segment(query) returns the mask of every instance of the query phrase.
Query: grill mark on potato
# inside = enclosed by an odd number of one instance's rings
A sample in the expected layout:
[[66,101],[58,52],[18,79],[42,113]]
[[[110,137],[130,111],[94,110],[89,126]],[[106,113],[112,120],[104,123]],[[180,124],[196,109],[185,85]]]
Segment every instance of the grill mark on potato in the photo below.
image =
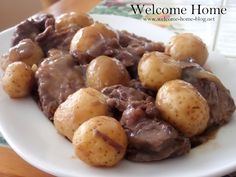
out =
[[123,152],[121,151],[125,148],[119,144],[108,136],[96,129],[93,131],[95,132],[95,136],[97,136],[101,138],[108,144],[114,148],[117,152],[118,153]]

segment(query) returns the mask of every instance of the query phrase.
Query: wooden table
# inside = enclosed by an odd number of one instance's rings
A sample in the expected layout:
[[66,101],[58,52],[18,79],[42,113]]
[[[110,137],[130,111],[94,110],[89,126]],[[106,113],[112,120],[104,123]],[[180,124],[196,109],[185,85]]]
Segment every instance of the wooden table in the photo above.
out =
[[[0,177],[52,177],[52,175],[47,174],[37,169],[26,162],[20,157],[11,149],[6,147],[0,147]],[[45,10],[45,11],[55,15],[57,15],[70,11],[83,12],[87,12],[91,9],[95,7],[100,1],[101,0],[62,0]]]

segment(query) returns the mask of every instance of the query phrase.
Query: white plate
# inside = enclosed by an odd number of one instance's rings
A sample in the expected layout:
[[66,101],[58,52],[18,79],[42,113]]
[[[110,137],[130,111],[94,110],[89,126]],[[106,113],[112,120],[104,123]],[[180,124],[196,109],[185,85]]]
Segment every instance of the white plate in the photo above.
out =
[[[113,177],[127,176],[131,177],[152,176],[158,177],[167,176],[183,177],[196,176],[219,176],[230,172],[236,170],[236,122],[234,119],[228,124],[220,128],[215,138],[202,145],[195,148],[187,155],[180,157],[152,163],[134,163],[124,160],[120,164],[113,168],[96,168],[88,166],[74,157],[72,145],[64,138],[58,135],[54,127],[43,114],[35,102],[30,98],[16,100],[10,99],[0,88],[0,130],[10,145],[20,156],[33,165],[49,173],[59,176],[67,177],[71,176],[76,177],[88,177],[95,176],[102,177],[106,176]],[[107,23],[117,29],[124,29],[149,38],[153,40],[166,42],[173,34],[167,30],[137,20],[124,17],[99,15],[92,15],[96,20]],[[227,60],[218,54],[211,53],[208,63],[212,69],[216,74],[231,91],[232,95],[236,101],[236,78],[234,77],[236,66],[236,60]],[[0,34],[0,54],[7,51],[10,46],[10,42],[13,30],[11,29]]]

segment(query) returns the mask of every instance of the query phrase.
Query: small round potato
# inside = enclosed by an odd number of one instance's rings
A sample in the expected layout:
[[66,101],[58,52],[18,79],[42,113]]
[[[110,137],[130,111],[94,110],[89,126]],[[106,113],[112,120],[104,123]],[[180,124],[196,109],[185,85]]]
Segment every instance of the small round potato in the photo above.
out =
[[82,52],[86,52],[89,49],[95,44],[100,41],[104,40],[104,38],[100,33],[96,31],[96,29],[91,26],[89,26],[81,29],[75,34],[71,41],[70,50],[70,52],[78,51]]
[[27,96],[30,92],[33,84],[33,80],[34,76],[32,69],[29,66],[22,62],[18,61],[19,62],[15,62],[8,65],[3,76],[2,81],[3,88],[8,95],[13,98],[19,98]]
[[59,16],[56,20],[55,27],[57,31],[58,31],[74,26],[78,25],[79,26],[82,28],[90,25],[93,24],[93,19],[88,15],[83,13],[71,12],[70,13],[66,13]]
[[108,38],[118,38],[118,36],[116,32],[108,26],[100,23],[94,23],[94,24],[83,28],[78,31],[74,36],[71,42],[70,49],[71,52],[76,51],[85,52],[91,48],[92,47],[97,45],[95,44],[102,42],[100,41],[105,40]]
[[107,104],[106,103],[105,96],[100,92],[92,88],[83,88],[68,97],[66,101],[61,104],[57,109],[54,115],[54,124],[59,133],[65,136],[71,141],[75,130],[85,121],[93,117],[103,115],[109,115],[109,109]]
[[21,41],[15,46],[10,49],[8,53],[3,56],[2,57],[1,62],[1,66],[4,71],[8,65],[16,61],[21,61],[25,63],[30,66],[34,65],[34,64],[38,65],[42,60],[44,56],[42,49],[38,46],[38,44],[34,42],[30,39],[24,39]]
[[144,87],[155,90],[159,89],[166,81],[172,80],[180,78],[181,74],[181,68],[179,64],[174,60],[172,60],[169,56],[164,54],[165,53],[157,52],[152,52],[150,53],[144,54],[140,61],[138,65],[138,75],[141,82]]
[[100,23],[96,22],[98,23],[95,23],[91,26],[97,30],[95,31],[97,31],[105,37],[103,38],[117,38],[119,37],[116,31],[111,28],[110,26]]
[[124,156],[127,146],[127,138],[126,134],[124,130],[118,121],[113,118],[105,116],[99,116],[91,119],[83,123],[76,131],[73,138],[73,143],[75,150],[76,155],[83,161],[88,164],[94,166],[99,166],[108,167],[116,165]]
[[111,86],[117,84],[121,84],[125,85],[129,82],[130,78],[128,73],[126,69],[120,61],[116,59],[105,56],[99,56],[90,62],[86,72],[86,83],[88,87],[90,87],[94,88],[98,90],[102,90],[104,87]]
[[164,119],[175,127],[186,136],[189,137],[202,133],[206,128],[208,123],[209,117],[209,107],[207,102],[197,90],[190,84],[184,81],[180,80],[174,80],[165,83],[159,90],[157,94],[156,101],[156,106],[160,111]]
[[173,58],[177,60],[184,61],[190,58],[193,58],[195,62],[201,65],[202,66],[204,65],[208,57],[208,51],[206,45],[199,37],[194,35],[190,33],[184,33],[180,34],[175,35],[177,36],[172,37],[169,43],[167,44],[165,49],[165,53],[169,55]]

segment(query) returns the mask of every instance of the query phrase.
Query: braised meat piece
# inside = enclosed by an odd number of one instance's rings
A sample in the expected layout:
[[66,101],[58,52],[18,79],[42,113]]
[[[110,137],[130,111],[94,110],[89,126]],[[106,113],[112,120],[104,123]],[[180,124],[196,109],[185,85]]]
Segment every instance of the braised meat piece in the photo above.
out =
[[185,154],[190,150],[190,141],[179,133],[172,126],[165,122],[160,119],[160,116],[158,111],[154,104],[154,99],[150,96],[143,92],[130,87],[126,87],[121,85],[117,85],[105,88],[102,92],[108,97],[107,102],[111,108],[114,108],[120,111],[122,115],[120,121],[126,132],[128,137],[128,142],[127,157],[129,160],[141,162],[145,161],[149,161],[160,160],[167,158]]
[[120,121],[124,128],[127,134],[128,138],[127,158],[132,161],[143,162],[151,161],[160,160],[185,154],[185,153],[189,152],[190,148],[191,148],[189,139],[183,136],[174,128],[169,124],[159,119],[159,115],[154,103],[150,102],[139,102],[138,104],[136,103],[130,104],[124,112]]
[[153,97],[154,99],[156,96],[157,92],[156,91],[145,88],[143,86],[140,81],[136,79],[132,79],[129,83],[129,86],[137,90],[145,93]]
[[152,97],[148,95],[133,88],[124,86],[122,85],[115,85],[113,86],[107,87],[102,90],[102,93],[106,95],[108,97],[107,100],[108,105],[112,108],[115,108],[121,112],[122,112],[126,109],[129,104],[134,102],[145,101],[150,102],[154,101]]
[[208,125],[208,129],[209,128],[217,126],[220,126],[229,121],[236,107],[233,99],[230,94],[229,90],[226,89],[219,79],[214,76],[213,74],[206,71],[199,66],[191,66],[184,68],[182,72],[182,79],[190,83],[197,88],[197,89],[207,101],[210,109],[210,117]]
[[12,44],[12,46],[14,46],[20,42],[18,41],[24,40],[22,39],[28,38],[32,39],[34,41],[36,36],[40,33],[42,33],[47,28],[54,25],[55,20],[53,16],[53,15],[41,13],[41,14],[34,15],[34,16],[27,19],[16,26],[16,29],[13,35]]
[[72,58],[69,54],[63,54],[62,52],[58,54],[54,54],[54,56],[51,56],[43,61],[40,65],[36,73],[36,77],[38,85],[38,91],[40,104],[43,111],[47,117],[51,120],[53,120],[53,116],[55,111],[60,103],[64,102],[68,96],[84,86],[84,81],[82,76],[80,67],[75,64]]
[[55,31],[53,27],[52,26],[47,28],[45,28],[47,29],[43,32],[37,35],[35,39],[39,44],[41,46],[45,53],[51,49],[54,48],[66,51],[69,51],[70,43],[72,39],[75,34],[80,28],[79,26],[73,26],[69,28],[64,29],[60,31]]
[[118,31],[119,37],[119,43],[121,47],[127,48],[128,51],[132,53],[134,53],[140,57],[142,57],[142,56],[145,52],[149,52],[154,51],[164,52],[165,48],[163,43],[159,42],[154,42],[146,38],[138,36],[134,34],[130,33],[126,31]]

